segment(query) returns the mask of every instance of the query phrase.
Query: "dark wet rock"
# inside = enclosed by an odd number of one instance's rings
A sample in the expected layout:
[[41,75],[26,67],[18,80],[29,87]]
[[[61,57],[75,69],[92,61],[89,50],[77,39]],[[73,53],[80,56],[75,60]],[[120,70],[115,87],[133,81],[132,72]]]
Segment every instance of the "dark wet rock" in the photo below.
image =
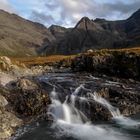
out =
[[[94,101],[93,97],[91,98],[90,99],[88,93],[94,94],[94,92],[97,92],[99,96],[100,96],[107,100],[114,108],[119,109],[121,114],[125,116],[129,116],[137,113],[140,112],[140,93],[139,95],[140,87],[140,82],[130,79],[129,80],[112,77],[105,76],[101,78],[94,77],[90,74],[88,73],[81,73],[83,74],[77,73],[71,73],[73,74],[67,73],[61,73],[56,74],[48,74],[44,80],[43,78],[41,82],[45,88],[46,86],[50,93],[54,87],[56,87],[56,91],[60,100],[63,103],[65,100],[67,95],[69,97],[67,101],[71,104],[71,100],[70,96],[75,90],[79,85],[83,84],[84,88],[81,88],[77,94],[76,95],[76,104],[75,102],[76,107],[82,111],[91,121],[107,121],[112,119],[112,117],[111,113],[106,107],[99,103],[95,101]],[[90,100],[87,102],[83,100],[80,100],[80,97],[85,97]]]
[[38,83],[32,80],[24,78],[22,80],[22,78],[17,81],[17,82],[11,84],[14,86],[11,90],[9,95],[6,95],[7,98],[13,107],[14,109],[20,116],[25,117],[36,116],[40,115],[47,110],[48,104],[50,104],[50,100],[48,94],[44,89],[43,91],[39,84]]
[[47,90],[43,90],[41,86],[35,79],[31,78],[26,78],[22,77],[24,78],[18,78],[18,80],[16,81],[12,81],[4,87],[0,85],[0,127],[1,125],[0,132],[0,140],[1,138],[5,139],[11,137],[11,135],[15,133],[16,128],[22,125],[36,120],[40,118],[41,119],[45,119],[46,117],[48,106],[50,103],[51,102],[47,92],[45,91]]
[[[135,93],[131,93],[127,91],[119,91],[114,89],[108,88],[103,88],[99,90],[98,88],[97,93],[100,97],[102,97],[108,101],[112,105],[120,110],[120,113],[125,116],[129,116],[137,113],[140,112],[140,94]],[[84,106],[85,109],[83,110],[84,114],[86,114],[91,120],[92,121],[107,121],[111,120],[113,116],[112,116],[110,111],[103,105],[93,100],[92,99],[89,103]]]
[[108,100],[114,105],[119,108],[122,114],[126,116],[127,116],[138,113],[139,111],[140,113],[140,95],[139,93],[131,92],[128,90],[121,91],[120,89],[120,91],[113,89],[110,88],[109,91],[109,96]]
[[[133,92],[133,93],[129,91],[121,90],[119,90],[111,88],[104,88],[102,89],[97,92],[99,96],[103,97],[104,98],[111,103],[114,107],[119,108],[121,114],[125,116],[129,116],[137,113],[140,112],[140,94]],[[107,116],[108,120],[111,117],[106,115],[109,113],[107,111],[103,111],[105,112],[102,112],[103,116]]]
[[105,74],[110,76],[114,76],[124,78],[131,78],[140,80],[140,70],[139,66],[140,62],[140,56],[134,53],[130,53],[120,52],[115,51],[109,54],[99,55],[95,55],[91,53],[92,54],[83,54],[77,57],[72,61],[71,68],[75,71],[85,71],[94,73]]

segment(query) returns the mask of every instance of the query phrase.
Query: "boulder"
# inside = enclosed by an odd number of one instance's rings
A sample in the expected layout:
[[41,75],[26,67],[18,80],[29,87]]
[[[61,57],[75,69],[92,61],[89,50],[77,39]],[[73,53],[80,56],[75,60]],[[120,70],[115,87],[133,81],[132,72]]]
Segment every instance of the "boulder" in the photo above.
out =
[[12,136],[13,133],[14,135],[14,128],[18,127],[19,126],[23,123],[21,119],[17,118],[13,113],[7,111],[6,106],[7,104],[8,106],[8,101],[6,100],[4,96],[0,95],[0,127],[1,125],[0,130],[0,139],[7,139]]
[[48,104],[50,104],[50,99],[47,92],[44,90],[42,88],[34,79],[34,81],[30,79],[24,78],[19,78],[15,83],[11,83],[11,86],[8,86],[11,88],[10,92],[12,92],[8,95],[6,95],[8,100],[11,104],[15,112],[17,112],[20,116],[24,117],[28,117],[27,118],[31,116],[34,117],[39,116],[37,115],[41,116],[41,114],[47,110]]

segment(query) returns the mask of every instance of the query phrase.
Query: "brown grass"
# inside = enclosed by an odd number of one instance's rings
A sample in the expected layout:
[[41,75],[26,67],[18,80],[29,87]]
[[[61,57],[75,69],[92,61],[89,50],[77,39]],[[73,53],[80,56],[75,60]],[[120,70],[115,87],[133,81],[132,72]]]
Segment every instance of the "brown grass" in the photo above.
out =
[[[35,65],[46,65],[53,64],[57,62],[59,62],[63,60],[66,60],[64,61],[69,62],[77,56],[79,55],[67,55],[69,56],[61,55],[51,55],[53,56],[39,57],[29,57],[11,58],[11,59],[13,63],[18,65],[23,64],[24,64],[28,67]],[[134,48],[115,49],[109,49],[95,50],[91,53],[89,54],[94,55],[109,55],[114,52],[121,52],[130,53],[134,53],[138,55],[140,55],[140,47],[136,47]],[[87,52],[86,54],[88,54]]]
[[[117,52],[120,53],[118,52],[122,53],[120,52],[129,53],[135,53],[136,55],[140,55],[140,47],[136,47],[134,48],[129,48],[115,49],[107,49],[95,50],[91,53],[88,54],[91,55],[89,54],[94,55],[109,55],[113,53],[113,52]],[[87,54],[89,53],[84,53]]]
[[35,65],[38,65],[51,64],[62,61],[63,60],[70,60],[74,58],[76,56],[74,55],[67,56],[61,55],[51,55],[53,56],[41,57],[27,57],[15,58],[11,58],[12,62],[15,63],[22,63],[26,65],[28,67]]

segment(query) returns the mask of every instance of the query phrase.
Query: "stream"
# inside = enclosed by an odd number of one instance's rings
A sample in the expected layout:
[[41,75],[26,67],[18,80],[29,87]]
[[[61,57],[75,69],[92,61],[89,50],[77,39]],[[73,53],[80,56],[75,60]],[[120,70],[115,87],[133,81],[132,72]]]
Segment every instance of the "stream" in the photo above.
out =
[[[47,121],[43,121],[37,122],[19,129],[14,139],[15,140],[140,140],[140,115],[139,113],[130,117],[125,117],[121,114],[120,110],[104,98],[99,95],[95,90],[99,87],[109,87],[118,88],[118,89],[122,87],[122,83],[117,82],[108,80],[105,78],[101,78],[95,77],[89,74],[83,74],[63,73],[49,73],[43,76],[37,77],[42,83],[49,93],[52,103],[49,107],[47,115],[50,115],[53,120],[53,123],[48,123]],[[105,122],[102,121],[93,123],[88,115],[88,114],[92,113],[90,109],[90,105],[92,102],[96,102],[101,105],[109,111],[112,116],[111,121]],[[128,87],[127,88],[125,84],[126,90],[135,91],[134,84],[132,87]]]

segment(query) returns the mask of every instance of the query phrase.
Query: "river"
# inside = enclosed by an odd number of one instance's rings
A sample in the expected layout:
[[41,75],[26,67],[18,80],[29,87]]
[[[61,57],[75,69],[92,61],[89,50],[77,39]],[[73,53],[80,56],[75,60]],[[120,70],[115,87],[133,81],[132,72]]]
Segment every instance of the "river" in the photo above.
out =
[[[140,140],[140,115],[139,113],[130,117],[124,117],[120,112],[119,108],[115,107],[108,101],[104,98],[99,95],[96,92],[97,87],[112,87],[117,88],[115,87],[121,88],[121,83],[108,80],[105,78],[98,78],[93,76],[89,74],[83,74],[61,73],[49,73],[43,76],[37,77],[44,85],[48,91],[52,101],[52,103],[49,108],[48,113],[53,119],[53,122],[43,121],[39,121],[19,129],[14,139],[17,140]],[[88,112],[92,113],[89,106],[88,109],[85,104],[90,104],[88,103],[93,101],[100,104],[106,108],[110,113],[112,115],[112,119],[109,121],[104,121],[92,122],[88,116]],[[78,107],[77,106],[77,100],[79,100]],[[129,89],[133,90],[132,88]]]

